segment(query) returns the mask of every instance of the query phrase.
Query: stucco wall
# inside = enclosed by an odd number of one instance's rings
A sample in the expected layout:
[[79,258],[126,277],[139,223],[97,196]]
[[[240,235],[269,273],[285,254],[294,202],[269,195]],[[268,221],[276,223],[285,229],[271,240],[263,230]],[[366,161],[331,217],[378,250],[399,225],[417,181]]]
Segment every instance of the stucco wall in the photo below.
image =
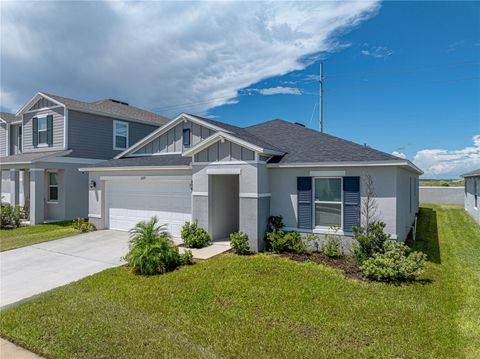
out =
[[212,239],[222,239],[229,238],[230,234],[239,230],[239,175],[215,175],[210,177],[209,196],[210,205],[208,210],[212,213],[210,226],[211,226]]
[[475,203],[474,198],[475,197],[474,190],[474,181],[478,182],[477,183],[477,193],[480,194],[480,177],[468,177],[465,179],[464,198],[464,207],[468,214],[476,221],[480,224],[480,208],[479,210],[480,202],[480,196],[477,196],[477,207],[475,207]]
[[[392,234],[392,238],[396,238],[397,232],[396,204],[397,180],[397,175],[396,168],[386,166],[382,167],[378,166],[366,168],[355,167],[307,168],[268,168],[269,174],[269,183],[271,196],[270,205],[270,214],[283,216],[285,226],[290,229],[297,230],[297,176],[332,176],[336,177],[351,176],[358,176],[363,177],[368,172],[373,178],[378,208],[378,219],[386,223],[386,232]],[[362,203],[365,197],[365,190],[362,180],[360,184],[361,197]]]
[[419,188],[420,194],[420,203],[441,204],[460,204],[460,205],[464,203],[464,187],[444,187],[422,186]]

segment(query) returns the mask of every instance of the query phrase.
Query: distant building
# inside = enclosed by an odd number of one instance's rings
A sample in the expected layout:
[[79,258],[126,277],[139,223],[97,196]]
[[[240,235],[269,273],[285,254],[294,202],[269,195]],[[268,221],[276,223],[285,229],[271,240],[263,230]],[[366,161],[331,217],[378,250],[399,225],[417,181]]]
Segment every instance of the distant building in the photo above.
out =
[[480,224],[480,213],[479,208],[478,197],[480,189],[480,169],[464,174],[463,176],[465,180],[465,210]]

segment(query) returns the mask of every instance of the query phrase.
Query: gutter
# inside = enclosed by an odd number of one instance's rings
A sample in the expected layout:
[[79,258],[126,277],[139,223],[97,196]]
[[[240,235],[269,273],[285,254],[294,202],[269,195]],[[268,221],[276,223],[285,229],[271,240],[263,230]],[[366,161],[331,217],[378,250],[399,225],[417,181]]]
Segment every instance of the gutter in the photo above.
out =
[[114,171],[133,171],[152,170],[156,171],[157,170],[167,170],[192,169],[191,166],[180,165],[178,166],[136,166],[114,167],[93,167],[79,168],[78,170],[81,172],[93,172]]

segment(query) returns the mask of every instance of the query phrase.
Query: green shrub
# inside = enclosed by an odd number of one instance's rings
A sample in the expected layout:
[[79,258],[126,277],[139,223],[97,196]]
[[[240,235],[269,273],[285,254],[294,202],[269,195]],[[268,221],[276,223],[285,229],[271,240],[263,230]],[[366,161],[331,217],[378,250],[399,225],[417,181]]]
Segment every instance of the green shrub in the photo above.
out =
[[209,234],[202,228],[198,227],[197,223],[186,222],[183,226],[181,236],[185,246],[189,248],[203,248],[211,242],[211,238]]
[[13,229],[19,227],[21,223],[22,213],[21,207],[17,205],[18,206],[13,206],[7,203],[5,203],[0,205],[0,229]]
[[374,253],[383,253],[383,244],[390,239],[390,235],[385,233],[384,234],[385,223],[381,222],[374,222],[365,227],[353,227],[354,237],[358,243],[353,244],[353,253],[358,265],[362,265],[363,261],[373,256]]
[[273,231],[282,229],[284,227],[283,218],[282,216],[270,216],[268,220],[267,229],[268,232],[272,232]]
[[183,254],[180,255],[180,264],[183,265],[189,265],[193,264],[193,255],[191,251],[189,250],[185,250]]
[[442,182],[441,186],[445,187],[449,187],[450,186],[448,182]]
[[130,239],[130,249],[125,258],[129,266],[135,273],[145,275],[162,274],[175,269],[181,265],[182,261],[188,261],[189,254],[182,257],[179,253],[178,249],[170,239],[169,235],[165,229],[165,225],[159,225],[157,217],[153,217],[149,222],[143,221],[137,224],[134,228],[129,231]]
[[304,253],[306,250],[306,246],[301,237],[300,233],[294,231],[286,233],[279,229],[267,232],[266,236],[267,240],[267,248],[271,251],[277,253],[289,252],[296,253]]
[[409,247],[402,243],[389,240],[383,244],[384,252],[382,253],[378,252],[374,253],[372,257],[366,259],[360,267],[361,271],[369,278],[379,281],[402,281],[413,280],[418,275],[422,273],[426,259],[426,255],[421,252],[411,252]]
[[248,254],[250,253],[249,240],[248,236],[246,233],[240,232],[236,232],[231,234],[230,235],[230,243],[232,248],[234,249],[235,253],[242,255]]
[[329,233],[325,235],[325,239],[322,245],[322,250],[325,255],[329,257],[338,257],[343,255],[342,242],[342,237],[338,234],[339,226],[332,226]]
[[86,219],[82,218],[77,218],[73,223],[72,225],[74,229],[81,231],[83,233],[84,233],[96,230],[96,228],[94,224],[90,222]]

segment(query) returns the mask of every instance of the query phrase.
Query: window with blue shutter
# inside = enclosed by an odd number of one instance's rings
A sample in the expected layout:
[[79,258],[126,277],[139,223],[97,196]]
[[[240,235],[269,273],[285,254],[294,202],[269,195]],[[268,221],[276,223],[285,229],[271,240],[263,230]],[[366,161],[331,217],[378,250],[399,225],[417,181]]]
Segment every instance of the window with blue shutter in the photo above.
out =
[[53,145],[53,117],[52,115],[48,115],[47,118],[47,139],[46,143],[49,145]]
[[350,232],[353,226],[360,226],[360,212],[361,208],[360,195],[360,177],[356,176],[348,176],[343,178],[343,210],[344,208],[343,230],[346,232]]
[[32,142],[34,143],[32,143],[34,147],[38,146],[38,118],[36,117],[35,116],[32,120]]
[[188,128],[184,129],[183,130],[183,145],[186,146],[190,146],[190,129]]
[[297,177],[297,227],[304,229],[311,229],[312,227],[312,177]]

